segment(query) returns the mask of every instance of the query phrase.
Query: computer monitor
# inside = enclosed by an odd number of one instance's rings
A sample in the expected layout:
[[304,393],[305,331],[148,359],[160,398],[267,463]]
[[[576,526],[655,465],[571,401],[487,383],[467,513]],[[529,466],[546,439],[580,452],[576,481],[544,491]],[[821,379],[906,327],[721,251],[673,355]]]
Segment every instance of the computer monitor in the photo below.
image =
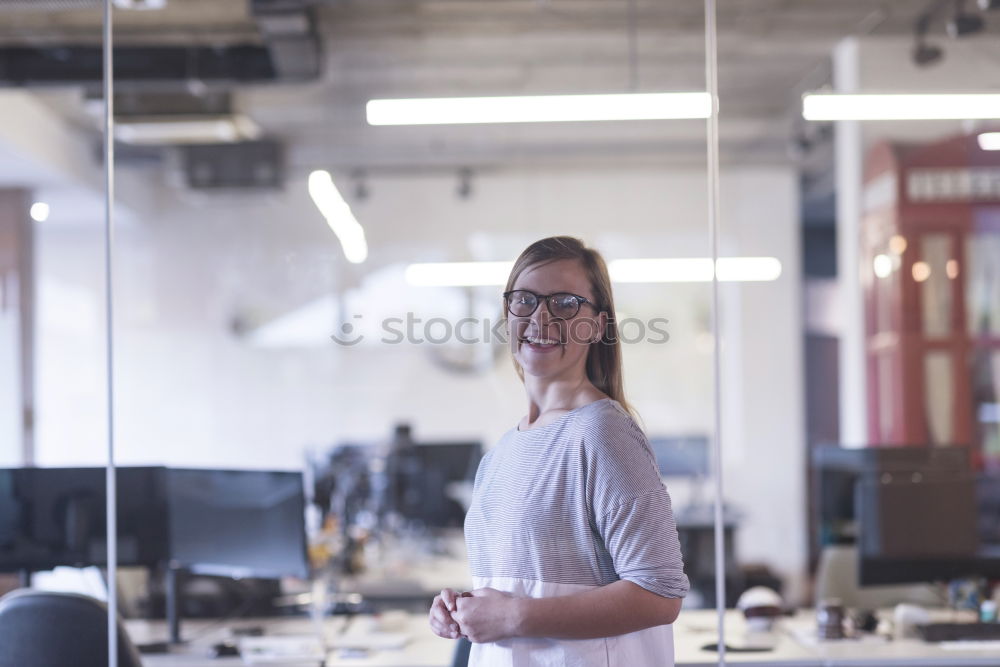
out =
[[709,438],[704,435],[683,435],[681,436],[662,436],[652,437],[649,441],[660,473],[663,477],[684,478],[703,478],[709,475]]
[[1000,557],[983,541],[980,526],[980,497],[975,476],[968,474],[883,473],[861,479],[856,488],[856,505],[860,521],[858,545],[859,559],[859,584],[864,585],[933,582],[973,576],[1000,577]]
[[434,474],[446,483],[473,481],[483,454],[481,441],[467,441],[465,442],[426,442],[418,443],[414,449],[420,460],[425,470],[434,471]]
[[465,510],[455,492],[455,485],[472,484],[482,456],[482,443],[475,441],[462,442],[429,442],[419,443],[396,452],[392,468],[396,473],[396,508],[403,517],[429,528],[460,528],[464,522]]
[[950,472],[956,474],[969,474],[971,467],[968,446],[878,446],[853,448],[825,445],[813,449],[811,458],[812,476],[812,497],[810,505],[812,516],[814,548],[818,551],[829,544],[856,544],[858,537],[858,513],[855,506],[855,488],[860,479],[870,476],[916,473],[935,475]]
[[172,566],[196,573],[238,577],[277,578],[286,575],[307,578],[308,572],[304,518],[305,504],[302,473],[247,470],[167,469],[166,474],[166,493],[169,516],[170,558]]
[[976,495],[978,510],[978,529],[981,546],[981,550],[994,554],[1000,553],[1000,473],[986,473],[976,476]]
[[[106,473],[104,468],[0,468],[0,571],[41,571],[60,566],[82,567],[106,565]],[[162,492],[161,469],[154,466],[116,469],[117,503],[117,556],[119,564],[125,566],[152,566],[167,559],[166,506]]]

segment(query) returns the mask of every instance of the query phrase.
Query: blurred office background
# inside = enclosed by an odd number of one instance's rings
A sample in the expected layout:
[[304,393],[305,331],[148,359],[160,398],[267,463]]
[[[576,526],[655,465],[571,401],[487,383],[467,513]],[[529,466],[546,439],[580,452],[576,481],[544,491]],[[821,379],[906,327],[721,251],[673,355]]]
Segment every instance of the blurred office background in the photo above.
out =
[[[428,342],[464,316],[496,322],[501,286],[418,285],[411,264],[510,261],[531,241],[557,233],[578,236],[613,260],[703,258],[710,254],[705,121],[688,120],[378,127],[365,122],[365,102],[382,98],[704,91],[703,3],[614,0],[394,1],[138,0],[116,3],[115,426],[119,465],[305,470],[348,443],[377,447],[391,441],[396,424],[408,424],[415,442],[481,442],[487,450],[524,412],[524,395],[501,343]],[[775,259],[781,271],[723,282],[720,296],[722,457],[733,596],[751,581],[777,586],[790,604],[811,604],[823,547],[856,539],[848,492],[820,491],[830,465],[816,449],[889,446],[965,448],[971,473],[997,472],[1000,297],[996,186],[934,210],[937,237],[902,212],[874,218],[869,176],[879,174],[870,151],[885,141],[932,147],[950,139],[965,148],[995,120],[833,123],[803,119],[802,94],[809,92],[990,92],[997,87],[1000,14],[966,2],[740,0],[719,3],[722,257]],[[4,275],[0,336],[0,461],[5,466],[101,466],[107,457],[99,3],[93,1],[0,2],[0,267]],[[615,285],[618,315],[648,326],[624,346],[626,389],[658,451],[676,509],[688,518],[689,551],[703,605],[713,596],[708,505],[713,484],[706,459],[713,432],[711,284],[649,275]],[[309,192],[310,173],[327,170],[364,233],[365,245],[334,234]],[[418,340],[385,342],[384,321],[410,314]],[[998,162],[985,151],[960,148],[970,167]],[[879,368],[876,349],[900,349],[911,346]],[[664,318],[668,341],[647,329],[652,319]],[[895,319],[878,329],[872,321],[891,311]]]

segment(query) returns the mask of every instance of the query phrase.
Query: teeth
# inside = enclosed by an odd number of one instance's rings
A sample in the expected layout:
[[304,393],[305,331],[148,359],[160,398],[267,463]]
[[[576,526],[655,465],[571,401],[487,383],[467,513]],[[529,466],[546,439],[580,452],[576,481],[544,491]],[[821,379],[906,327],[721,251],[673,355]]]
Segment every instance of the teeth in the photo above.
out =
[[525,339],[530,343],[542,345],[554,345],[559,344],[560,341],[554,340],[532,337],[529,336]]

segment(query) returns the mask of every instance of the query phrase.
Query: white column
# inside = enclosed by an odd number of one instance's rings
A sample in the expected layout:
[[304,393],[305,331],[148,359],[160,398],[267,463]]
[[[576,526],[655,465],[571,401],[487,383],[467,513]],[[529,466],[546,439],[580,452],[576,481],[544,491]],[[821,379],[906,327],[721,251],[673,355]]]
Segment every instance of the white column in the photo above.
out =
[[[864,307],[860,276],[860,244],[861,200],[864,155],[861,125],[855,121],[838,121],[835,128],[837,264],[837,279],[842,311],[841,318],[839,367],[840,441],[847,446],[859,446],[867,443],[867,397],[865,364]],[[833,76],[836,92],[858,92],[860,73],[859,45],[857,38],[846,38],[838,44],[833,53]]]
[[28,193],[19,189],[2,189],[0,193],[0,368],[5,369],[0,374],[0,465],[13,466],[32,463],[34,458],[33,416],[34,354],[34,303],[33,230],[28,213]]

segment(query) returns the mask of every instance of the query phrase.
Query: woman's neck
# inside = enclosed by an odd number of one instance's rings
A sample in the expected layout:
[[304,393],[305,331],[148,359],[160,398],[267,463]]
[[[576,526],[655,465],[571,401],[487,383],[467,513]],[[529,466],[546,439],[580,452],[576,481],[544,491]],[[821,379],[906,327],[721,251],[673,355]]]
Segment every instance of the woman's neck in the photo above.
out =
[[524,382],[528,400],[528,413],[524,425],[533,425],[540,419],[544,422],[547,415],[556,416],[608,396],[594,386],[586,376],[567,379],[539,379],[526,376]]

